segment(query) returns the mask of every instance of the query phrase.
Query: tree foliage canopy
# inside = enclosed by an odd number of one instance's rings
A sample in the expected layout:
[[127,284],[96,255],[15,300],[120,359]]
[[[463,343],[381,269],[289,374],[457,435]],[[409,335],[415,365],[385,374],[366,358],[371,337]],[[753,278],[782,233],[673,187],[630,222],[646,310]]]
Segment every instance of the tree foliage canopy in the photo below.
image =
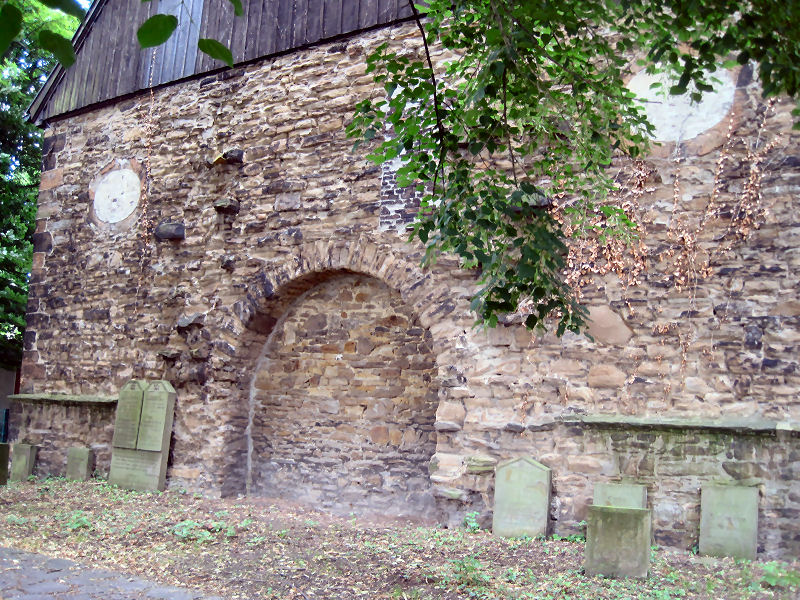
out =
[[[493,0],[434,0],[416,8],[427,54],[423,58],[390,49],[386,43],[369,57],[369,69],[385,88],[386,98],[361,101],[348,132],[361,140],[380,140],[370,156],[378,163],[400,158],[399,182],[426,192],[413,235],[426,245],[428,261],[443,251],[457,254],[465,268],[479,268],[481,285],[471,304],[481,321],[493,326],[501,314],[516,311],[525,301],[528,327],[542,326],[548,316],[557,317],[557,333],[580,330],[586,316],[565,280],[564,218],[576,234],[635,240],[635,227],[624,211],[608,199],[617,186],[608,169],[613,157],[636,157],[647,151],[652,127],[625,82],[633,67],[670,71],[675,79],[669,94],[690,94],[694,100],[712,89],[712,74],[723,61],[757,62],[765,96],[787,93],[796,97],[800,70],[799,7],[778,2],[607,0],[576,0],[572,2]],[[601,226],[585,218],[589,213],[602,216]],[[561,220],[548,207],[559,203]]]
[[19,361],[22,345],[22,333],[25,327],[25,313],[32,248],[31,239],[35,226],[36,203],[41,162],[41,131],[25,119],[25,111],[55,63],[53,58],[37,41],[44,30],[67,38],[77,27],[78,19],[35,3],[28,3],[19,8],[21,32],[6,48],[0,68],[0,165],[0,282],[0,365],[13,366]]

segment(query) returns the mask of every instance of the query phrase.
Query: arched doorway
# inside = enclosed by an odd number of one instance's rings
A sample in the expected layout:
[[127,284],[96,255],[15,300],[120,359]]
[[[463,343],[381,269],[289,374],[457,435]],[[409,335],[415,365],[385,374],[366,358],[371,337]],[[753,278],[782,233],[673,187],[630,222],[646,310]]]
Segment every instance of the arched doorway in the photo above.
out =
[[283,497],[347,515],[351,512],[434,518],[435,507],[427,467],[436,445],[434,423],[438,391],[435,384],[436,369],[430,334],[418,321],[399,294],[374,277],[342,272],[327,279],[300,295],[286,310],[274,326],[255,369],[251,387],[251,441],[250,494]]

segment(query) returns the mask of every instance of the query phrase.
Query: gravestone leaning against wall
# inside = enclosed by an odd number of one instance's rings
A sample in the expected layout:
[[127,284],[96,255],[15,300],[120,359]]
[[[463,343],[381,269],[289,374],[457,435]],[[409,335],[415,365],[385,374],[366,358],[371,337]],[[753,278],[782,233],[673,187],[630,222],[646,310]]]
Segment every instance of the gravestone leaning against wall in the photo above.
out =
[[520,457],[501,464],[496,467],[493,521],[493,533],[498,536],[513,537],[546,535],[548,527],[551,491],[551,469],[528,457]]
[[161,380],[148,383],[138,380],[133,380],[124,385],[120,392],[112,444],[112,456],[109,483],[139,491],[164,490],[176,393],[170,382]]

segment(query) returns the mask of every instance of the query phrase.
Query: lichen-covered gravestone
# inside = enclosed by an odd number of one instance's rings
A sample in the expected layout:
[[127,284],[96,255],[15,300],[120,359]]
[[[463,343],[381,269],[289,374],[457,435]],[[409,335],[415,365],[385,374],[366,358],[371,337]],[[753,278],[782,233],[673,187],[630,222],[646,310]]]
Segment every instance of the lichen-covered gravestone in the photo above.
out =
[[33,472],[38,446],[27,444],[18,443],[12,445],[12,464],[10,481],[25,481]]
[[9,447],[8,443],[0,443],[0,485],[6,485],[8,478]]
[[495,482],[493,524],[493,533],[498,536],[511,537],[547,535],[551,490],[551,469],[528,457],[520,457],[498,465],[495,472]]
[[703,554],[721,557],[731,557],[755,560],[757,550],[758,502],[758,490],[754,487],[710,484],[703,486],[701,496],[701,513],[699,551]]
[[626,508],[637,508],[644,509],[647,505],[647,489],[644,485],[624,483],[599,483],[595,485],[593,495],[593,504],[596,506],[612,506]]
[[164,489],[169,447],[174,415],[175,391],[168,381],[143,382],[134,380],[125,385],[120,393],[114,434],[109,482],[126,488],[143,491]]
[[588,506],[587,535],[585,550],[585,570],[587,575],[600,575],[612,577],[646,577],[649,568],[651,529],[650,509],[624,508],[610,506]]
[[87,481],[91,476],[93,457],[93,453],[91,449],[83,447],[72,447],[68,449],[66,477],[68,480],[81,481]]

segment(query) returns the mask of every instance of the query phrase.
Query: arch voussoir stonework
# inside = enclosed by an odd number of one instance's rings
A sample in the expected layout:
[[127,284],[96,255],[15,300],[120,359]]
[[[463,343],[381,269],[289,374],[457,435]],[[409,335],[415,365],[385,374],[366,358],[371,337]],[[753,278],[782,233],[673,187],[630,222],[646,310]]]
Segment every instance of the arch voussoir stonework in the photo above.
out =
[[[239,408],[231,419],[227,437],[226,466],[216,472],[224,472],[219,485],[225,495],[243,493],[245,485],[245,467],[236,458],[248,444],[243,424],[247,422],[249,378],[259,360],[266,341],[295,301],[317,286],[339,277],[354,275],[366,276],[384,284],[397,293],[424,330],[443,332],[452,330],[444,324],[455,305],[447,284],[439,281],[434,270],[423,270],[419,264],[420,255],[414,252],[404,253],[387,244],[381,244],[366,236],[350,239],[305,241],[281,257],[265,264],[261,271],[251,277],[240,299],[234,303],[229,315],[220,325],[235,334],[238,342],[228,349],[225,358],[211,363],[223,365],[230,374],[233,353],[236,364],[234,368]],[[439,384],[448,369],[438,357],[451,355],[456,339],[451,335],[432,335],[431,342],[436,374],[430,384],[436,391],[437,404],[447,399],[450,389]]]

